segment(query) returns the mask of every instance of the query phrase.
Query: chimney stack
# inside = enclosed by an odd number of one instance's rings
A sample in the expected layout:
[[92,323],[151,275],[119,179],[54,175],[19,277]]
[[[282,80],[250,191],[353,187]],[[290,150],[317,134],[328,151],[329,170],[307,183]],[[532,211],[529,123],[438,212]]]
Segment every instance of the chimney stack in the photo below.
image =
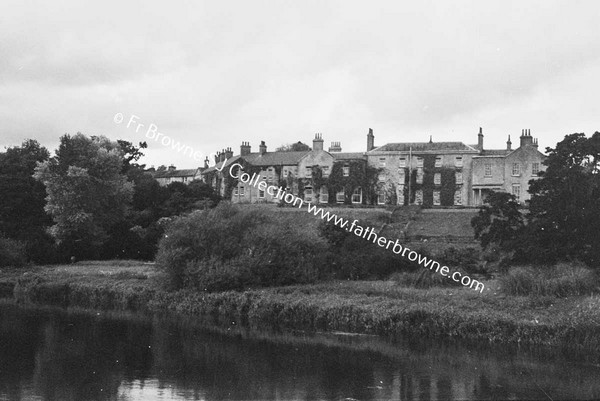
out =
[[233,157],[233,152],[231,148],[232,147],[228,147],[225,151],[225,159],[229,159]]
[[259,151],[261,155],[265,154],[267,151],[267,147],[265,143],[265,141],[261,141],[260,145],[259,146]]
[[208,156],[207,156],[204,161],[204,168],[208,168],[209,166],[209,160]]
[[250,142],[242,142],[242,143],[240,147],[240,155],[243,156],[249,155],[251,152],[251,147],[249,143]]
[[506,143],[507,143],[507,150],[512,150],[512,143],[510,137],[510,133],[508,136],[508,139]]
[[323,144],[324,142],[322,138],[322,134],[321,133],[317,133],[316,132],[315,137],[313,140],[313,151],[322,151],[323,149]]
[[331,142],[331,147],[329,148],[329,152],[341,152],[342,150],[341,146],[341,142]]
[[367,137],[367,151],[369,151],[375,148],[374,143],[374,136],[372,128],[369,128],[369,131]]
[[169,171],[173,171],[177,169],[176,168],[172,163],[168,168]]
[[529,129],[523,129],[522,132],[522,134],[520,138],[520,147],[526,146],[533,145],[533,140],[531,136],[530,131]]
[[215,154],[214,158],[215,160],[215,164],[218,164],[220,160],[220,153],[218,150]]
[[221,149],[223,150],[219,153],[219,161],[221,162],[225,160],[225,149]]
[[482,132],[482,128],[480,126],[478,136],[478,150],[483,151],[483,140],[484,136]]

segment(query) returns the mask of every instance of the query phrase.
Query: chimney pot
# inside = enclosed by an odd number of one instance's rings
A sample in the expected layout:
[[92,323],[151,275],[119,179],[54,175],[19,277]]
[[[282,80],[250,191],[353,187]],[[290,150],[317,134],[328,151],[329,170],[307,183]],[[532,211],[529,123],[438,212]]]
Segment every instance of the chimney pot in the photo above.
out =
[[331,147],[329,148],[329,152],[341,152],[342,150],[341,146],[341,142],[337,141],[339,142],[331,142]]
[[240,148],[240,154],[241,156],[245,156],[251,153],[251,147],[249,143],[244,141],[241,145]]
[[320,133],[316,133],[315,135],[315,139],[313,139],[313,150],[316,151],[322,151],[323,149],[323,144],[324,142],[322,138],[322,134]]
[[526,146],[529,145],[533,145],[533,139],[530,134],[530,130],[528,129],[524,129],[520,138],[520,147]]

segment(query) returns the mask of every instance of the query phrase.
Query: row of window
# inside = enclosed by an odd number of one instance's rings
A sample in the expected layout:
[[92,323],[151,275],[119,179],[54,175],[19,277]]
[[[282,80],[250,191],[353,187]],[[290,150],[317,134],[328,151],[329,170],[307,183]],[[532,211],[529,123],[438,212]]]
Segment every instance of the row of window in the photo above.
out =
[[[422,168],[418,168],[416,175],[416,184],[422,184],[423,182],[424,172]],[[463,175],[462,171],[455,171],[455,184],[463,184]],[[399,182],[404,183],[405,181],[406,171],[403,169],[399,169]],[[434,185],[441,185],[441,173],[434,173]],[[378,177],[380,181],[385,181],[385,176],[386,175],[382,174]]]
[[[463,167],[463,156],[455,156],[454,163],[455,167]],[[407,157],[399,157],[399,167],[407,167]],[[424,167],[424,157],[416,156],[417,167]],[[386,167],[387,157],[379,157],[379,167]],[[435,167],[442,167],[442,157],[438,155],[435,159]]]
[[[433,190],[433,206],[441,206],[441,194],[440,190]],[[377,195],[377,203],[381,205],[386,203],[387,196],[385,190],[381,189]],[[462,190],[456,190],[454,194],[453,205],[462,205]],[[415,204],[423,204],[423,190],[419,189],[415,191]],[[403,192],[399,194],[402,199],[403,196]]]
[[[520,163],[513,163],[512,168],[512,176],[520,176],[521,174],[521,167]],[[484,166],[484,176],[487,177],[491,177],[492,175],[492,164],[490,163],[485,163]],[[539,174],[540,168],[540,163],[538,162],[534,162],[533,164],[532,162],[531,174],[535,176]]]
[[[362,190],[360,187],[353,190],[351,197],[351,202],[355,204],[362,204]],[[320,203],[329,203],[329,194],[326,187],[321,187],[319,193],[319,199]],[[382,188],[377,192],[377,203],[381,205],[385,204],[387,199],[386,189]],[[312,187],[305,187],[304,192],[304,200],[307,202],[314,202],[314,193]],[[433,190],[433,205],[437,206],[441,205],[441,195],[440,190]],[[455,205],[462,205],[462,192],[458,189],[455,193],[454,202]],[[345,203],[345,192],[342,190],[336,193],[336,203]],[[420,189],[415,192],[415,203],[422,203],[422,190]],[[520,185],[513,185],[513,192],[519,201],[520,198]],[[245,188],[243,186],[234,189],[234,194],[242,196],[245,194]],[[265,199],[265,191],[259,190],[258,199]]]
[[[323,176],[325,177],[329,175],[329,166],[320,166]],[[312,166],[307,166],[305,172],[306,170],[305,176],[307,177],[311,177],[312,175]],[[344,167],[344,176],[348,176],[349,174],[349,167]]]
[[[351,203],[362,203],[362,188],[356,188],[353,193],[351,197]],[[319,194],[320,194],[319,198],[321,203],[329,203],[329,195],[328,191],[325,186],[321,186]],[[307,202],[313,202],[314,195],[312,187],[305,187],[304,192],[304,200]],[[240,186],[233,189],[234,196],[245,196],[245,186]],[[345,203],[345,192],[342,190],[336,193],[336,203]],[[265,197],[265,191],[259,189],[258,198],[263,200]]]
[[[360,204],[362,201],[362,189],[359,187],[354,190],[351,197],[351,202]],[[328,191],[326,187],[322,186],[319,192],[319,199],[321,203],[329,203],[329,195]],[[304,200],[307,202],[312,202],[314,199],[313,191],[312,187],[305,187],[304,192]],[[342,190],[336,193],[336,203],[345,203],[345,192]]]

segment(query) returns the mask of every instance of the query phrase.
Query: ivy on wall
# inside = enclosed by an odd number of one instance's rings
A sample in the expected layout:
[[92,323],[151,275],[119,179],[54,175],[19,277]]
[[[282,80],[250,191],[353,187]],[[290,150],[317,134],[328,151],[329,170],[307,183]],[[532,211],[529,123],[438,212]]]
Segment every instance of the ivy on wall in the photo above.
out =
[[455,174],[458,170],[450,168],[441,168],[441,190],[440,197],[442,206],[452,206],[454,203],[454,197],[455,191],[461,187],[456,185],[456,176]]
[[[338,192],[344,190],[344,204],[351,204],[352,196],[355,189],[361,188],[363,196],[362,204],[374,204],[376,201],[376,195],[378,187],[378,177],[381,170],[368,165],[366,161],[360,160],[346,161],[334,162],[329,177],[326,178],[324,183],[327,187],[329,194],[329,203],[337,203],[336,197]],[[343,176],[344,167],[349,167],[349,176]]]
[[[449,167],[435,167],[435,162],[437,155],[423,155],[423,179],[421,184],[417,183],[417,169],[412,170],[410,177],[406,173],[405,183],[404,200],[404,204],[409,204],[408,183],[409,178],[411,181],[410,205],[414,203],[416,198],[416,192],[421,189],[423,196],[423,206],[428,207],[433,206],[433,194],[434,190],[440,190],[440,202],[441,206],[452,206],[454,203],[454,197],[455,191],[461,187],[456,185],[456,178],[455,173],[462,170]],[[441,185],[434,184],[435,173],[441,174]]]
[[[312,166],[312,173],[310,178],[295,178],[290,171],[286,177],[282,176],[282,166],[272,166],[275,170],[275,175],[278,180],[278,185],[285,189],[288,188],[297,194],[300,198],[304,198],[305,188],[312,185],[314,200],[319,201],[321,187],[326,186],[329,195],[328,203],[333,204],[337,203],[336,194],[343,190],[345,195],[344,204],[351,204],[353,191],[358,188],[362,188],[362,204],[375,204],[377,200],[377,192],[380,187],[379,178],[380,169],[370,166],[363,160],[346,161],[334,162],[328,177],[324,177],[320,166]],[[227,169],[222,172],[212,171],[206,175],[207,181],[212,184],[213,177],[216,177],[217,189],[223,187],[223,196],[227,199],[231,199],[234,188],[239,185],[239,179],[232,176]],[[242,158],[236,162],[242,165],[242,169],[251,176],[255,173],[259,174],[267,169],[263,167],[251,165]],[[345,177],[343,173],[344,167],[349,167],[349,175]],[[396,199],[395,188],[392,193],[389,198]],[[237,167],[232,175],[240,175]]]
[[[338,192],[343,190],[345,195],[344,204],[351,204],[352,194],[356,188],[362,188],[363,194],[362,204],[371,204],[376,202],[376,195],[379,170],[367,165],[366,161],[350,161],[346,162],[334,162],[329,176],[325,177],[321,167],[317,166],[312,166],[311,178],[296,178],[297,193],[300,198],[304,198],[305,188],[311,185],[313,192],[313,199],[319,203],[321,187],[326,186],[328,193],[328,203],[333,204],[337,203],[336,196]],[[345,166],[349,167],[349,176],[343,176],[343,169]]]

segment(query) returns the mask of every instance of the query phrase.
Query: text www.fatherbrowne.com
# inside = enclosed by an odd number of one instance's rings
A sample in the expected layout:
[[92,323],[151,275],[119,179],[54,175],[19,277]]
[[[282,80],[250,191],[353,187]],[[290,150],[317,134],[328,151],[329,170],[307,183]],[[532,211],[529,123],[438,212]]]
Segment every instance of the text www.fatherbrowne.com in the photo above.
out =
[[[387,239],[377,234],[372,227],[363,227],[357,224],[358,220],[353,220],[348,228],[349,221],[343,218],[322,209],[288,192],[281,187],[270,185],[263,181],[258,174],[254,173],[251,175],[243,171],[243,166],[238,163],[234,163],[229,167],[229,172],[231,176],[245,184],[251,185],[260,190],[265,191],[270,195],[291,205],[296,206],[300,209],[306,204],[308,213],[315,215],[328,222],[333,222],[337,226],[351,232],[357,236],[372,242],[385,249],[391,249],[394,253],[407,258],[411,261],[431,270],[438,272],[443,276],[460,283],[464,286],[471,288],[482,293],[484,289],[484,284],[457,271],[450,274],[450,270],[447,266],[443,266],[439,263],[415,251],[401,245],[397,239]],[[222,165],[221,171],[226,164],[226,160]]]

